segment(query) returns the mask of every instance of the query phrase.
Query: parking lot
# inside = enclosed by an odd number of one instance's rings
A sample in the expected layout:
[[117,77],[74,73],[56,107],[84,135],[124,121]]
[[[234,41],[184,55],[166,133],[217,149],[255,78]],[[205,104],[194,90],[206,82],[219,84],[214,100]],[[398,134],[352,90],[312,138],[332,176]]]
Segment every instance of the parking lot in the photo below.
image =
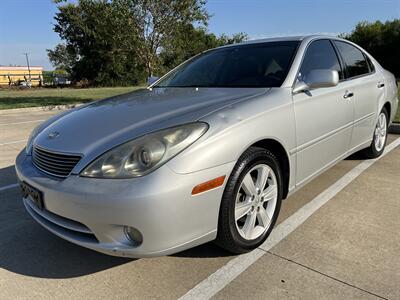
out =
[[24,147],[30,131],[39,123],[59,111],[35,111],[0,112],[0,299],[63,299],[88,298],[92,299],[115,298],[141,299],[146,298],[175,299],[183,296],[187,298],[272,299],[292,298],[311,299],[400,299],[400,171],[400,135],[389,135],[386,153],[379,159],[365,161],[354,155],[339,163],[284,201],[278,224],[266,243],[251,253],[240,256],[233,256],[210,243],[172,256],[137,260],[107,256],[76,246],[53,235],[36,223],[24,210],[14,171],[14,161],[17,154]]

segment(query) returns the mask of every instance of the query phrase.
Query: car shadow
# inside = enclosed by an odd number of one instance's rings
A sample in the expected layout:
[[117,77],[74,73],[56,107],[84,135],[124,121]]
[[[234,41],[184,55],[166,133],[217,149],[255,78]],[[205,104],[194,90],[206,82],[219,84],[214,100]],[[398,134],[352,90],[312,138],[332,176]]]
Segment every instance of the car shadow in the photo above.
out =
[[171,255],[175,257],[190,258],[213,258],[224,257],[235,256],[235,255],[219,247],[215,244],[212,242],[211,242],[180,252],[173,255]]
[[[115,257],[102,254],[70,243],[52,234],[35,222],[25,210],[19,188],[0,190],[0,268],[22,275],[43,278],[52,278],[57,279],[78,277],[94,273],[128,263],[138,261],[134,259]],[[191,258],[202,258],[228,256],[232,255],[212,243],[208,243],[173,255],[174,257]],[[13,166],[0,169],[0,188],[17,182]]]
[[357,152],[345,158],[345,160],[356,161],[366,160],[365,155],[364,157],[361,153]]
[[[32,219],[23,206],[21,193],[18,188],[11,188],[6,190],[0,191],[0,267],[9,271],[28,276],[47,278],[72,278],[94,273],[133,261],[133,259],[122,258],[109,256],[72,244],[52,234],[43,228]],[[14,170],[14,165],[6,168],[0,169],[0,178],[6,177],[9,182],[11,177],[13,182],[6,184],[4,180],[0,181],[0,186],[5,186],[16,182]]]

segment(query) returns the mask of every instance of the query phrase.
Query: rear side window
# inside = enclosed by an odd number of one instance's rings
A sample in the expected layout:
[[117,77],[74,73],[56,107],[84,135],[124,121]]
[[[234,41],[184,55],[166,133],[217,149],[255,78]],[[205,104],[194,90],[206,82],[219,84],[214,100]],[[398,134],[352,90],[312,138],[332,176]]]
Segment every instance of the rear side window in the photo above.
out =
[[307,49],[306,53],[301,66],[299,76],[300,80],[305,81],[309,72],[316,69],[325,69],[336,70],[339,74],[339,79],[343,79],[343,74],[338,58],[334,49],[332,45],[329,40],[318,40],[311,43]]
[[368,64],[362,51],[352,45],[345,42],[338,41],[334,41],[334,42],[338,49],[344,61],[346,73],[348,78],[350,78],[370,73]]

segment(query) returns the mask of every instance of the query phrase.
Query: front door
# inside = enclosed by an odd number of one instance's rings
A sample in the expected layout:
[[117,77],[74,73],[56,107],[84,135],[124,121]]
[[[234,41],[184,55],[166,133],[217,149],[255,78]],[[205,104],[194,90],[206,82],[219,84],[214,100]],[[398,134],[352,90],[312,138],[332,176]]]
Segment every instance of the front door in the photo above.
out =
[[337,54],[330,41],[326,39],[313,41],[307,48],[298,76],[299,80],[306,81],[307,75],[310,70],[317,69],[330,69],[338,71],[340,82],[336,87],[320,88],[293,95],[293,100],[296,123],[297,146],[296,150],[297,156],[296,183],[300,185],[325,168],[344,156],[348,150],[351,138],[353,118],[354,111],[352,97],[347,92],[349,88],[349,83],[343,80],[344,76]]

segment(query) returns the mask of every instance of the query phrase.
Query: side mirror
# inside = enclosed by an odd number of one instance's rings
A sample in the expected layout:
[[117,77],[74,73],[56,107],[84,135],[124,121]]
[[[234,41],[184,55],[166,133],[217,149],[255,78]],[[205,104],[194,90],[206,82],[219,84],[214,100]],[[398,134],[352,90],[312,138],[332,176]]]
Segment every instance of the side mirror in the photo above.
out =
[[151,76],[147,78],[149,79],[147,80],[148,86],[152,85],[153,83],[157,81],[160,77]]
[[339,75],[336,70],[320,69],[316,69],[309,72],[306,77],[305,82],[301,81],[296,82],[292,92],[294,94],[302,92],[306,90],[320,88],[328,87],[332,87],[337,85],[339,81]]

